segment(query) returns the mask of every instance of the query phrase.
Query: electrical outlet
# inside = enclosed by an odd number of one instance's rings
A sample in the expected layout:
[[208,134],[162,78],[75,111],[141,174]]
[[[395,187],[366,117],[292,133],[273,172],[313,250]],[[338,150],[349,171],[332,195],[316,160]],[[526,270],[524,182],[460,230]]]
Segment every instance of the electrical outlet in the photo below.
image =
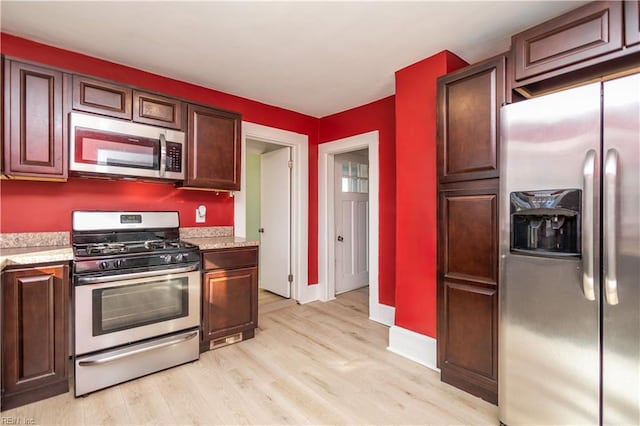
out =
[[196,209],[195,214],[195,222],[198,223],[205,223],[206,219],[206,207],[207,206],[201,205]]

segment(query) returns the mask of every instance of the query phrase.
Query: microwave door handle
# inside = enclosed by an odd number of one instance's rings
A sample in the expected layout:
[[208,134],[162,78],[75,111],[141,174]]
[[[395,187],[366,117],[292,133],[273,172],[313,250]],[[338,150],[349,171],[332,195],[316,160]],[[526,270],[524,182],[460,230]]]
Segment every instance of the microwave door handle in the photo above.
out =
[[165,176],[166,168],[166,159],[167,155],[166,144],[166,139],[165,134],[161,133],[160,136],[160,177],[164,177]]

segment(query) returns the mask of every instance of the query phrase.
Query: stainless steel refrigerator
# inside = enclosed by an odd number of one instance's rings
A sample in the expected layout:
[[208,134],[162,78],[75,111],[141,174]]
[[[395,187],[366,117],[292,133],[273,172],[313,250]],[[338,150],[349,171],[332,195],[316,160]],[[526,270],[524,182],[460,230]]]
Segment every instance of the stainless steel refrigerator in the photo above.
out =
[[500,221],[499,417],[501,422],[510,426],[520,425],[599,424],[640,425],[640,74],[594,83],[502,107]]

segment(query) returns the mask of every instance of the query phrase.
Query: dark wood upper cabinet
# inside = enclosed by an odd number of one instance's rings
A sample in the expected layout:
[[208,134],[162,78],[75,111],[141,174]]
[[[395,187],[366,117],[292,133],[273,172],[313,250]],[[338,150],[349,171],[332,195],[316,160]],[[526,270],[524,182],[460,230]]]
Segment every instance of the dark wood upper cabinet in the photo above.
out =
[[2,409],[8,409],[68,391],[68,337],[69,265],[36,267],[2,272]]
[[176,99],[134,90],[133,93],[133,120],[141,123],[171,128],[179,130],[183,130],[184,111],[182,102]]
[[515,64],[515,79],[519,81],[622,49],[623,45],[622,2],[614,1],[610,2],[595,2],[591,3],[513,36],[512,43],[516,53]]
[[497,177],[499,175],[498,164],[499,109],[505,100],[505,55],[500,56],[465,68],[438,78],[437,166],[439,182],[449,182]]
[[99,80],[95,80],[84,76],[73,75],[73,109],[93,113],[111,116],[112,117],[132,120],[132,89],[122,85]]
[[525,97],[538,95],[609,76],[633,72],[637,69],[640,52],[640,19],[637,1],[595,1],[517,34],[512,37],[512,45],[513,69],[511,87]]
[[9,177],[51,180],[65,180],[68,176],[66,129],[66,83],[68,76],[60,71],[6,59],[4,65],[4,100],[3,117],[4,121],[3,172]]
[[628,0],[624,2],[625,30],[625,45],[630,46],[640,43],[640,1],[636,0],[632,1]]
[[141,91],[120,84],[93,79],[83,76],[73,75],[73,109],[93,113],[124,119],[146,124],[182,130],[184,126],[184,103],[177,99]]
[[188,140],[187,175],[183,186],[190,187],[217,189],[221,190],[236,191],[240,189],[241,123],[241,114],[218,110],[198,105],[188,104]]

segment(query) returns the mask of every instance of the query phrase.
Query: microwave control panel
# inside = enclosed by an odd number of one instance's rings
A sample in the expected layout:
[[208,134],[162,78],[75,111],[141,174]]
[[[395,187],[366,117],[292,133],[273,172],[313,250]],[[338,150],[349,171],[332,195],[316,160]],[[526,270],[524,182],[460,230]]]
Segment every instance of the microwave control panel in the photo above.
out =
[[170,142],[166,142],[166,149],[167,150],[166,157],[166,172],[175,172],[180,173],[182,170],[182,144]]

